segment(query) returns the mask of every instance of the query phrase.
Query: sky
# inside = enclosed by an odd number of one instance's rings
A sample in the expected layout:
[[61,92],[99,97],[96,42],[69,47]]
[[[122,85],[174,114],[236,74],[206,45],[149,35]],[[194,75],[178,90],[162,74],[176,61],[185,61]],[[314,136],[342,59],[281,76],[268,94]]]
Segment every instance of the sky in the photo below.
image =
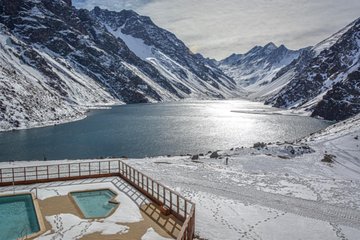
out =
[[96,5],[110,10],[119,11],[123,9],[132,9],[142,15],[150,16],[157,25],[174,33],[194,52],[198,52],[208,57],[220,60],[234,53],[244,53],[257,45],[264,45],[269,42],[273,42],[277,45],[283,44],[292,50],[314,45],[323,40],[353,21],[360,17],[360,0],[354,0],[235,0],[73,0],[73,5],[78,8],[92,9]]

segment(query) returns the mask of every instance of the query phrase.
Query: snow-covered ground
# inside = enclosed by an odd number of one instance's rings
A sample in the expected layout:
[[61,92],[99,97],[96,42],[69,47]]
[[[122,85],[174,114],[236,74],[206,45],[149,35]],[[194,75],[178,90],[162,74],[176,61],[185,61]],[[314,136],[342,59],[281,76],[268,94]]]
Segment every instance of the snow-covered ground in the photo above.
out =
[[[287,144],[274,144],[258,148],[241,148],[219,152],[222,158],[212,159],[207,155],[194,162],[188,157],[160,158],[129,160],[130,164],[175,189],[197,203],[196,207],[197,219],[197,234],[206,239],[352,239],[360,239],[360,139],[360,115],[351,119],[334,125],[323,131],[295,143]],[[327,153],[335,156],[333,163],[326,163],[321,161]]]
[[[322,240],[351,239],[360,240],[360,114],[350,119],[336,124],[324,130],[301,140],[291,143],[276,143],[268,144],[254,148],[244,148],[240,146],[234,149],[218,152],[220,158],[210,158],[210,154],[199,156],[199,160],[191,160],[189,156],[177,157],[161,157],[141,159],[130,159],[126,162],[179,192],[196,203],[196,232],[201,238],[210,239],[261,239],[265,240],[310,239]],[[16,162],[14,163],[0,163],[0,167],[34,165],[36,162]],[[331,163],[321,161],[326,154],[333,155]],[[48,164],[49,162],[38,162],[35,164]]]

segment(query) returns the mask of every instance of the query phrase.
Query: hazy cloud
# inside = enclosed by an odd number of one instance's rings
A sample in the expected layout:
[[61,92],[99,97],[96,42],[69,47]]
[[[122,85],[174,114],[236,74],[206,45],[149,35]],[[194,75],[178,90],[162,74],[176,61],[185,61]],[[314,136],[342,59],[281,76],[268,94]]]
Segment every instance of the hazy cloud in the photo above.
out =
[[195,52],[199,52],[209,57],[222,58],[227,56],[234,52],[242,53],[257,45],[263,45],[271,41],[277,44],[282,44],[295,49],[315,44],[335,32],[360,16],[360,0],[298,0],[294,1],[284,0],[167,0],[73,0],[75,7],[92,9],[95,5],[112,10],[133,9],[141,14],[150,16],[156,24],[173,32],[181,39]]

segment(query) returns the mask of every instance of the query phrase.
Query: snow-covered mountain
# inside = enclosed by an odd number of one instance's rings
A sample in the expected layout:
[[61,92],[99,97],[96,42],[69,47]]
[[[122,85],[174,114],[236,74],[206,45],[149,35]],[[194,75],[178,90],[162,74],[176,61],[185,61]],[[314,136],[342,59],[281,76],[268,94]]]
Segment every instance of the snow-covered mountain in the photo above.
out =
[[284,45],[278,47],[273,43],[271,42],[263,47],[257,45],[248,52],[244,54],[233,54],[227,58],[217,63],[222,70],[229,76],[233,78],[239,85],[249,91],[250,96],[259,96],[258,92],[263,92],[260,90],[266,89],[266,92],[269,92],[269,85],[271,81],[282,68],[288,65],[293,61],[298,58],[301,52],[307,49],[296,50],[296,51],[287,49]]
[[201,55],[192,53],[182,42],[169,32],[158,27],[147,17],[140,16],[133,11],[111,12],[96,8],[92,11],[72,8],[70,0],[0,0],[0,13],[1,35],[0,48],[1,64],[0,129],[23,128],[38,125],[45,125],[51,122],[70,120],[82,116],[88,107],[107,104],[151,102],[177,100],[185,98],[224,98],[238,96],[239,90],[234,81],[215,66],[210,66]]
[[66,62],[59,58],[54,58],[45,51],[40,51],[20,40],[10,33],[4,25],[0,24],[0,126],[0,130],[8,130],[14,128],[24,128],[40,126],[73,120],[83,117],[88,107],[95,106],[114,104],[118,102],[103,86],[91,78],[78,71],[74,71]]
[[181,97],[185,97],[192,92],[200,92],[199,96],[204,95],[209,95],[212,97],[221,98],[231,96],[236,88],[235,82],[215,66],[209,65],[204,57],[200,54],[193,54],[186,45],[173,34],[155,25],[149,17],[139,15],[131,10],[124,10],[120,12],[105,10],[96,7],[91,11],[91,15],[107,28],[113,35],[123,40],[133,53],[134,52],[141,59],[148,62],[170,81],[173,86],[183,92]]
[[319,116],[331,120],[341,120],[354,115],[360,112],[360,18],[359,18],[332,36],[313,47],[309,52],[305,52],[295,61],[280,71],[272,81],[275,82],[286,82],[286,86],[274,96],[270,97],[267,102],[277,107],[294,108],[306,110],[311,112],[313,116]]

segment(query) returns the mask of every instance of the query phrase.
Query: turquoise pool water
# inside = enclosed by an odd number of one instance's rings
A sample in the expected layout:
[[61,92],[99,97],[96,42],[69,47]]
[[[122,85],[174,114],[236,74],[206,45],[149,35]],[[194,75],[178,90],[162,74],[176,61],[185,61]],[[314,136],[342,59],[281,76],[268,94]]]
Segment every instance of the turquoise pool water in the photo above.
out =
[[107,217],[114,208],[116,208],[117,204],[111,203],[109,201],[116,196],[112,191],[108,190],[97,190],[93,191],[79,192],[74,192],[70,193],[77,204],[86,218],[100,218]]
[[24,195],[4,196],[0,197],[0,240],[14,240],[36,232],[40,231],[40,227],[37,218],[31,194],[22,194]]

